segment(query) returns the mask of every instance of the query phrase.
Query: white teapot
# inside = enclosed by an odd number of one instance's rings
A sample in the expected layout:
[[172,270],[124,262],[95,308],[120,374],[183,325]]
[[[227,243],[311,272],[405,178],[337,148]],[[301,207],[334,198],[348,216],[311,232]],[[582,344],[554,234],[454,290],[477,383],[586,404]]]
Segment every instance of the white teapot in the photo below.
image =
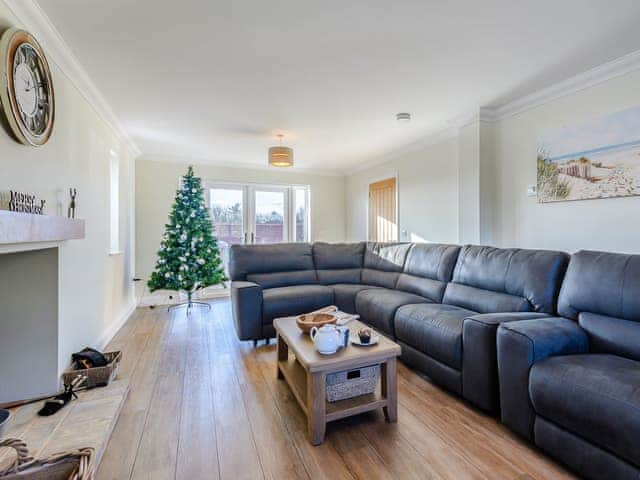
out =
[[320,328],[313,326],[310,332],[310,336],[315,345],[315,346],[319,353],[326,355],[336,353],[338,349],[344,345],[344,334],[339,328],[334,325],[328,324],[330,325],[325,325]]

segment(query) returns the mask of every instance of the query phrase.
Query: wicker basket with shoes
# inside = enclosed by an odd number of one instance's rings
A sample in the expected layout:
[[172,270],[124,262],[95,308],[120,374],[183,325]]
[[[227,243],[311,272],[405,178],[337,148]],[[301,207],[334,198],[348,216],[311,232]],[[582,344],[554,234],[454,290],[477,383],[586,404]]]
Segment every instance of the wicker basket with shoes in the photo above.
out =
[[35,459],[30,456],[25,442],[19,439],[5,439],[0,442],[0,448],[11,448],[15,450],[16,457],[12,464],[0,471],[0,480],[93,480],[93,468],[92,461],[94,452],[93,448],[88,448],[57,453],[41,459]]
[[63,373],[63,381],[65,386],[70,385],[76,377],[82,376],[86,376],[85,382],[77,386],[79,388],[93,388],[99,386],[104,386],[108,385],[110,381],[116,378],[121,360],[123,354],[119,351],[105,352],[104,355],[108,363],[104,366],[89,368],[83,368],[75,362],[71,367]]

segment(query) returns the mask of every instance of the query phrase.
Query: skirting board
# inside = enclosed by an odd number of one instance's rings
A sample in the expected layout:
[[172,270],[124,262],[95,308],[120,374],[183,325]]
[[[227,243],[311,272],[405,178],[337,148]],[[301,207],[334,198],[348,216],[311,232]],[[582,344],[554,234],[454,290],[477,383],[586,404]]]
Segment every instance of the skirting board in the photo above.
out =
[[134,301],[125,314],[119,319],[115,322],[104,332],[96,343],[96,349],[103,351],[111,340],[112,340],[117,333],[131,317],[135,311],[137,307],[137,303]]

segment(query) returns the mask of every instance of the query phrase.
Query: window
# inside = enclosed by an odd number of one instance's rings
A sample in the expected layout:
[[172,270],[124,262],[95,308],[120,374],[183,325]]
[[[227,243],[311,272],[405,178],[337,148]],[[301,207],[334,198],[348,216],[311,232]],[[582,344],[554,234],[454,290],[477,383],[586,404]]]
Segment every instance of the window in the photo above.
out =
[[309,239],[309,191],[308,187],[293,187],[293,193],[294,199],[293,203],[294,207],[294,220],[292,223],[294,226],[294,232],[292,237],[295,242],[307,242]]
[[214,232],[223,248],[230,244],[276,243],[285,242],[309,242],[309,187],[296,185],[280,185],[240,184],[205,182],[205,186],[209,191],[208,198]]
[[244,193],[242,188],[230,186],[209,189],[209,202],[214,233],[219,242],[226,244],[238,244],[243,242],[244,236]]
[[119,184],[120,180],[119,175],[119,156],[113,151],[111,151],[110,160],[110,253],[120,253],[120,243],[119,239],[120,235],[119,222],[119,209],[120,205],[119,196]]

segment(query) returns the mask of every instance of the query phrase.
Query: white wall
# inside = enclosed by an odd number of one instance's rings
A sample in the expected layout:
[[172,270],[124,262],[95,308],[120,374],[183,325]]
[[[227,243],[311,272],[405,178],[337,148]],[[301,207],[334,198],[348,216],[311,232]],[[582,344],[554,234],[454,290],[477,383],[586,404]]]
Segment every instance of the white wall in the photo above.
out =
[[[71,353],[87,345],[98,345],[110,335],[134,306],[132,282],[133,228],[133,159],[108,125],[102,120],[56,64],[50,60],[56,97],[56,121],[52,137],[46,145],[40,148],[28,147],[18,143],[9,135],[7,128],[0,128],[0,190],[5,192],[11,189],[31,192],[47,201],[45,214],[58,214],[57,191],[64,190],[64,215],[66,211],[69,187],[78,188],[77,218],[86,219],[86,239],[67,242],[62,248],[62,280],[61,357],[70,359]],[[118,153],[121,159],[121,196],[120,229],[123,255],[109,256],[109,167],[110,149]],[[4,4],[0,1],[0,31],[18,23]],[[31,293],[25,292],[25,302]]]
[[459,240],[463,243],[480,243],[480,180],[481,176],[480,141],[480,125],[478,121],[461,127],[457,138],[459,155],[457,159],[458,165],[458,202]]
[[[195,173],[204,180],[276,184],[298,184],[310,186],[311,224],[311,240],[335,242],[345,240],[345,198],[344,177],[312,174],[294,170],[234,168],[203,164],[194,166]],[[188,163],[161,161],[152,157],[140,157],[136,162],[136,274],[147,281],[155,265],[157,253],[175,194],[179,179],[186,171]]]
[[364,169],[346,177],[346,233],[349,240],[366,240],[368,183],[397,174],[399,180],[400,226],[409,233],[400,239],[469,243],[563,250],[571,252],[581,249],[594,249],[640,253],[640,197],[634,197],[539,204],[536,198],[527,196],[527,186],[536,184],[536,163],[538,140],[543,133],[619,111],[640,104],[640,71],[635,71],[495,122],[476,119],[459,129],[457,137],[395,158],[384,164]]
[[497,194],[493,204],[496,213],[495,226],[496,243],[503,246],[513,245],[517,246],[566,250],[593,249],[640,253],[640,197],[634,197],[540,204],[535,197],[526,197],[526,187],[536,183],[536,165],[537,141],[542,133],[602,116],[633,106],[640,105],[640,71],[622,76],[562,98],[501,121],[496,125],[497,131],[496,142],[498,185]]
[[457,138],[452,138],[397,156],[385,163],[353,173],[346,178],[346,238],[350,241],[365,240],[367,236],[368,187],[371,182],[398,175],[400,240],[411,241],[458,242],[458,189]]

